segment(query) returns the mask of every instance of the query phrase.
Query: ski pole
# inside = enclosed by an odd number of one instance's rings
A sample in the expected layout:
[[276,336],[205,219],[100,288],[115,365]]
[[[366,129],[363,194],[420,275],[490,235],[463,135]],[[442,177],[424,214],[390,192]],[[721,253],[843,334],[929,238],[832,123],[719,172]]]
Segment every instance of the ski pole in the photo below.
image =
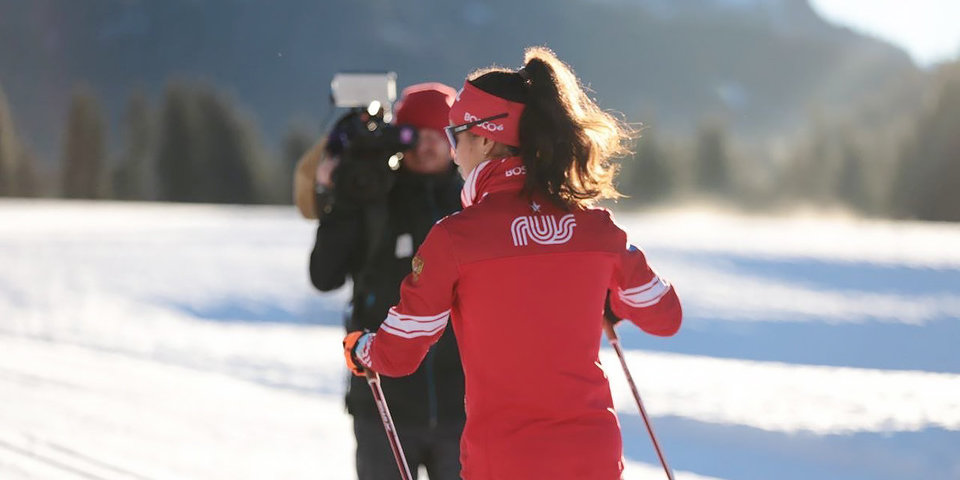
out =
[[372,391],[374,398],[377,407],[399,470],[401,475],[402,480],[410,480],[413,478],[409,469],[400,441],[380,384],[380,378],[378,373],[366,368],[365,373],[366,379]]
[[616,352],[618,356],[626,378],[633,395],[635,399],[660,461],[667,476],[668,480],[674,480],[672,471],[668,465],[662,451],[644,407],[639,393],[635,383],[627,365],[623,351],[621,347],[619,337],[610,321],[604,320],[604,328],[609,342]]

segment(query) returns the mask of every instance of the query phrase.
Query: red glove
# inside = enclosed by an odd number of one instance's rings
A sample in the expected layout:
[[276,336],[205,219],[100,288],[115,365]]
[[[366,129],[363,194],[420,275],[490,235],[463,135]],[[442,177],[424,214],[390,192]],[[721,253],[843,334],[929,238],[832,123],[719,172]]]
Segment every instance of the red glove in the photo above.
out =
[[344,354],[347,367],[355,376],[365,376],[365,369],[363,365],[356,356],[356,348],[362,337],[369,333],[365,331],[352,331],[354,332],[349,332],[343,341]]

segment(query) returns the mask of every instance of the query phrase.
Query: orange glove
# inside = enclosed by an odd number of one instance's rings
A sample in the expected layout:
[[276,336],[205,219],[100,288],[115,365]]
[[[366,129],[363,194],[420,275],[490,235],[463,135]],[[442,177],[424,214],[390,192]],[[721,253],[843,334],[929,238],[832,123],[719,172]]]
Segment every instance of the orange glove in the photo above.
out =
[[361,337],[368,333],[364,331],[352,331],[354,332],[349,332],[343,341],[344,354],[347,367],[355,376],[364,376],[366,371],[355,355],[355,351],[357,344]]

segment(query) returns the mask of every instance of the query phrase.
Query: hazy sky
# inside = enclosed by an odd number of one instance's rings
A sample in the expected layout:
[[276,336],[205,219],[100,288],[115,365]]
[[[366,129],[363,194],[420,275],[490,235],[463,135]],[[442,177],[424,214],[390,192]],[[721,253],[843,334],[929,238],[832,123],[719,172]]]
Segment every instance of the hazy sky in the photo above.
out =
[[852,29],[884,39],[906,50],[920,66],[926,66],[960,57],[960,0],[810,0],[813,7],[829,20],[848,26]]

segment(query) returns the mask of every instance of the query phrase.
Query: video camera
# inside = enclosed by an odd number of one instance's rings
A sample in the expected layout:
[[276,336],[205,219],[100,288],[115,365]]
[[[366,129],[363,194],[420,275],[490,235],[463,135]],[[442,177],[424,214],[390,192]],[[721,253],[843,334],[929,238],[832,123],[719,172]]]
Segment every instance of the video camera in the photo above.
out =
[[385,198],[391,189],[404,151],[415,148],[417,141],[417,129],[411,126],[397,126],[389,123],[390,108],[396,96],[395,73],[353,74],[338,73],[331,83],[331,96],[335,106],[351,108],[336,123],[328,135],[326,150],[331,155],[339,157],[340,162],[332,177],[338,197],[360,204],[368,204]]

